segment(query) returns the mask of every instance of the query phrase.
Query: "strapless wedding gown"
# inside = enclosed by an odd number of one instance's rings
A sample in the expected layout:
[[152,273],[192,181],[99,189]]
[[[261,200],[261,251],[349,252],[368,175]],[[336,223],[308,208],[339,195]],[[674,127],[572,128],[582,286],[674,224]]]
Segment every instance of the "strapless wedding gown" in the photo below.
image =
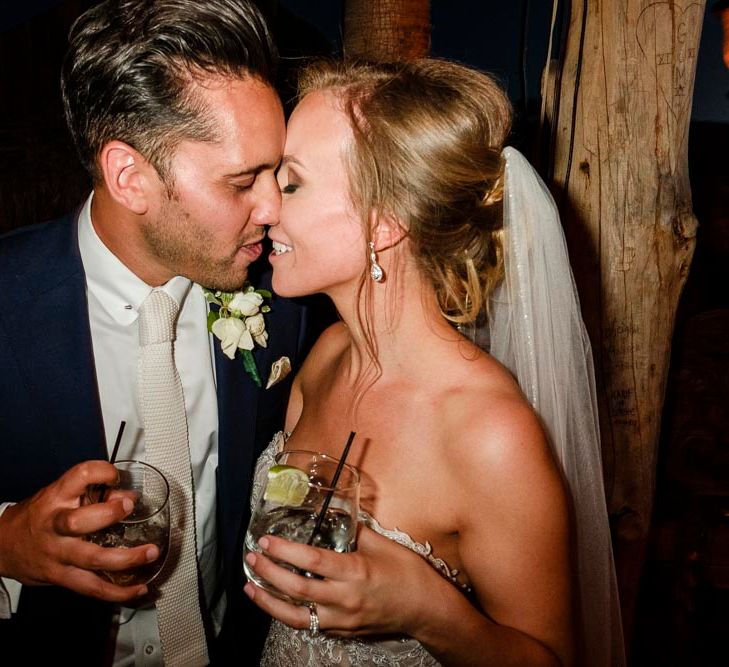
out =
[[[322,633],[312,638],[308,630],[296,630],[273,619],[260,663],[262,667],[357,667],[367,665],[402,667],[438,667],[440,663],[417,641],[409,637],[365,638],[335,638]],[[403,531],[383,529],[368,513],[360,512],[360,520],[378,533],[419,554],[442,575],[467,594],[469,590],[457,580],[457,570],[451,570],[443,560],[435,557],[429,543],[422,544],[414,541]],[[274,464],[274,455],[283,449],[286,437],[279,431],[258,459],[251,497],[251,508],[255,507],[266,483],[268,469]]]

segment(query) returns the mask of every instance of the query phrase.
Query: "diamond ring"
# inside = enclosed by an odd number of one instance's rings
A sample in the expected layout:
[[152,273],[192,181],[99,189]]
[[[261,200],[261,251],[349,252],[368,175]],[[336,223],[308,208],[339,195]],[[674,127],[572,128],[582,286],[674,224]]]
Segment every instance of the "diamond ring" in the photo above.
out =
[[312,638],[318,636],[320,627],[319,618],[317,612],[317,606],[315,602],[309,602],[308,605],[310,617],[309,631]]

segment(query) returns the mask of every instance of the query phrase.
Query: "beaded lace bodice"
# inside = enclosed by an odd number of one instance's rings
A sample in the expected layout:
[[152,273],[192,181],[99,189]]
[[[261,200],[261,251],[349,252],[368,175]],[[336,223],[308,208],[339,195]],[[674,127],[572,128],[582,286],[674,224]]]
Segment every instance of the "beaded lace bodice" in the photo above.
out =
[[[425,649],[420,643],[411,638],[362,639],[358,638],[342,639],[321,634],[312,638],[308,631],[296,630],[274,620],[267,638],[261,662],[262,667],[322,667],[332,665],[343,667],[357,667],[367,665],[377,665],[399,667],[438,667],[439,663]],[[425,559],[441,574],[465,592],[469,589],[457,580],[458,571],[450,568],[443,560],[434,556],[430,543],[421,544],[415,541],[407,534],[396,529],[390,530],[382,528],[376,520],[365,512],[360,512],[359,520],[381,535],[415,552]],[[274,455],[283,449],[286,437],[284,433],[278,432],[258,459],[251,497],[251,507],[255,507],[266,482],[266,472],[274,464]]]

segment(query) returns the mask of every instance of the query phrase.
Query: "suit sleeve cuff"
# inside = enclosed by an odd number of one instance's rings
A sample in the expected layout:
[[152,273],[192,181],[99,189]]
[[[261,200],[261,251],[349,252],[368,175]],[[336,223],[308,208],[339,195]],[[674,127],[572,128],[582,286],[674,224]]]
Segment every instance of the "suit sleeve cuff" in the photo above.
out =
[[[0,577],[0,619],[9,619],[13,613],[17,612],[18,603],[22,588],[22,584],[16,580],[3,577]],[[6,503],[0,503],[0,516],[4,512],[6,508],[15,503],[4,502]]]

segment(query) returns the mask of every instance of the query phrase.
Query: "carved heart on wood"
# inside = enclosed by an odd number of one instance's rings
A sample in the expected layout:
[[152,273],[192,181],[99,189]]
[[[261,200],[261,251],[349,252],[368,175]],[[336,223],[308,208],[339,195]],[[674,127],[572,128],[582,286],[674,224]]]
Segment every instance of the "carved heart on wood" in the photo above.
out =
[[691,85],[696,56],[696,49],[693,45],[698,44],[702,24],[704,9],[703,3],[691,3],[682,9],[676,2],[665,1],[653,3],[645,7],[639,16],[636,27],[636,37],[642,55],[648,62],[653,64],[657,85],[661,96],[675,120],[681,126],[690,109],[691,97]]

